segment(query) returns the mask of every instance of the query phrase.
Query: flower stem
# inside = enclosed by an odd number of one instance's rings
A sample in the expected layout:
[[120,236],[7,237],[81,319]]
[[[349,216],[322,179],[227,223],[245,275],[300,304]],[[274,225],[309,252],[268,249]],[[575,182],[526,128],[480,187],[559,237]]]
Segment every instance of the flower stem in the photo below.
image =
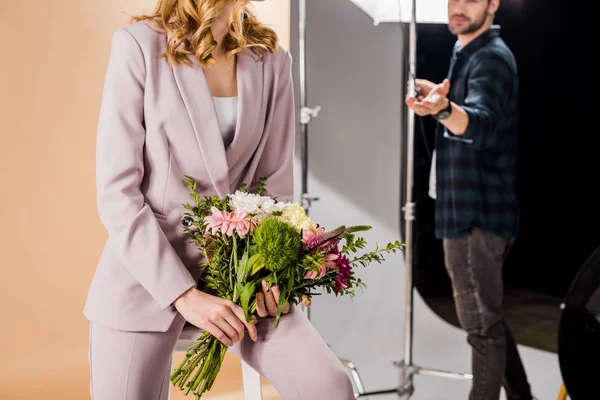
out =
[[[176,370],[172,373],[170,378],[171,380],[178,376],[183,367],[187,362],[191,356],[188,354],[187,353],[184,359],[180,364]],[[174,381],[173,383],[175,383]]]
[[[238,257],[237,244],[237,240],[235,235],[236,234],[232,235],[233,243],[233,264],[234,264],[232,269],[230,269],[230,284],[232,289],[235,289],[233,282],[233,277],[234,271],[237,277],[237,271],[239,266]],[[237,298],[234,298],[233,301],[237,303]]]
[[179,387],[187,395],[192,391],[196,399],[200,399],[205,392],[211,389],[222,365],[227,349],[225,345],[207,332],[204,332],[200,338],[198,343],[190,348],[183,361],[173,373],[170,378],[173,385]]

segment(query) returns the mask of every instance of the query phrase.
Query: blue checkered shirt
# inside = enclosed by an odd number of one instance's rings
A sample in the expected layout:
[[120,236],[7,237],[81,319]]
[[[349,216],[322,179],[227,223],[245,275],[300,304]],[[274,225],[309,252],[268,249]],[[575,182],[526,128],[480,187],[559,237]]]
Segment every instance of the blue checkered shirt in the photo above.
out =
[[518,119],[518,75],[516,61],[512,53],[500,36],[500,27],[495,25],[462,48],[455,44],[448,76],[451,83],[450,100],[464,108],[470,120],[464,136],[456,136],[438,122],[435,138],[436,159],[435,172],[436,185],[435,230],[437,238],[447,238],[467,235],[474,226],[504,237],[516,237],[519,223],[519,209],[517,204],[515,183]]

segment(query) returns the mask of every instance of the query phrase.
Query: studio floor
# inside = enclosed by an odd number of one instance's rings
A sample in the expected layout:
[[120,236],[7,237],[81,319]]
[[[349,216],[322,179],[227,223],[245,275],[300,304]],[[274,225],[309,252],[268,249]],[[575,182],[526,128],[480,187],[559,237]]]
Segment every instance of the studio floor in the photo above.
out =
[[[524,290],[511,289],[505,292],[503,307],[504,314],[519,344],[555,353],[557,352],[557,336],[560,319],[560,310],[561,299],[559,298]],[[434,312],[451,324],[459,326],[452,299],[444,296],[436,297],[429,296],[424,299]]]

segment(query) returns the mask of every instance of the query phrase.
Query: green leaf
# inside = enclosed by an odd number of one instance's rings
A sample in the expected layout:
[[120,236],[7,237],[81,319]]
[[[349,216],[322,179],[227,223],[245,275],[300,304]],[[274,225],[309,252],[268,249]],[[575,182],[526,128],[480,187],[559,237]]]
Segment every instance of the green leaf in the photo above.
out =
[[291,293],[293,291],[294,285],[294,279],[288,279],[288,283],[287,288],[288,293]]
[[247,266],[249,259],[248,251],[244,251],[244,252],[239,262],[237,274],[237,281],[240,282],[245,283],[248,276],[247,270]]
[[289,293],[284,289],[281,293],[278,305],[277,312],[275,320],[274,328],[277,328],[279,324],[282,313],[282,309],[284,304],[286,304],[289,300]]
[[265,185],[266,187],[266,182],[267,178],[265,177],[261,177],[258,181],[258,188],[256,192],[256,194],[260,195],[260,196],[264,195],[264,194],[266,190]]
[[251,321],[250,312],[250,301],[254,295],[257,282],[248,282],[242,290],[240,298],[240,302],[245,314],[247,322]]
[[347,233],[352,233],[362,231],[368,231],[372,229],[372,226],[362,225],[357,225],[355,226],[347,227],[346,230]]
[[247,263],[245,272],[246,276],[250,276],[254,275],[259,271],[265,266],[263,260],[263,258],[261,254],[257,253],[250,257],[250,258]]

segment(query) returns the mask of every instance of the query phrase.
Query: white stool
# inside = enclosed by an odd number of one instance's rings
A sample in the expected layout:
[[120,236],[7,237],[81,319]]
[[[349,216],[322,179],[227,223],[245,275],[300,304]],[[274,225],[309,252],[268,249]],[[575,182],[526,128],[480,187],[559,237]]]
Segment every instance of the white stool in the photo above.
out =
[[[244,394],[244,400],[262,400],[262,396],[261,379],[260,374],[242,360],[242,375]],[[175,351],[187,351],[189,347],[197,343],[197,340],[201,335],[203,331],[190,324],[186,323],[177,343],[176,342]]]

